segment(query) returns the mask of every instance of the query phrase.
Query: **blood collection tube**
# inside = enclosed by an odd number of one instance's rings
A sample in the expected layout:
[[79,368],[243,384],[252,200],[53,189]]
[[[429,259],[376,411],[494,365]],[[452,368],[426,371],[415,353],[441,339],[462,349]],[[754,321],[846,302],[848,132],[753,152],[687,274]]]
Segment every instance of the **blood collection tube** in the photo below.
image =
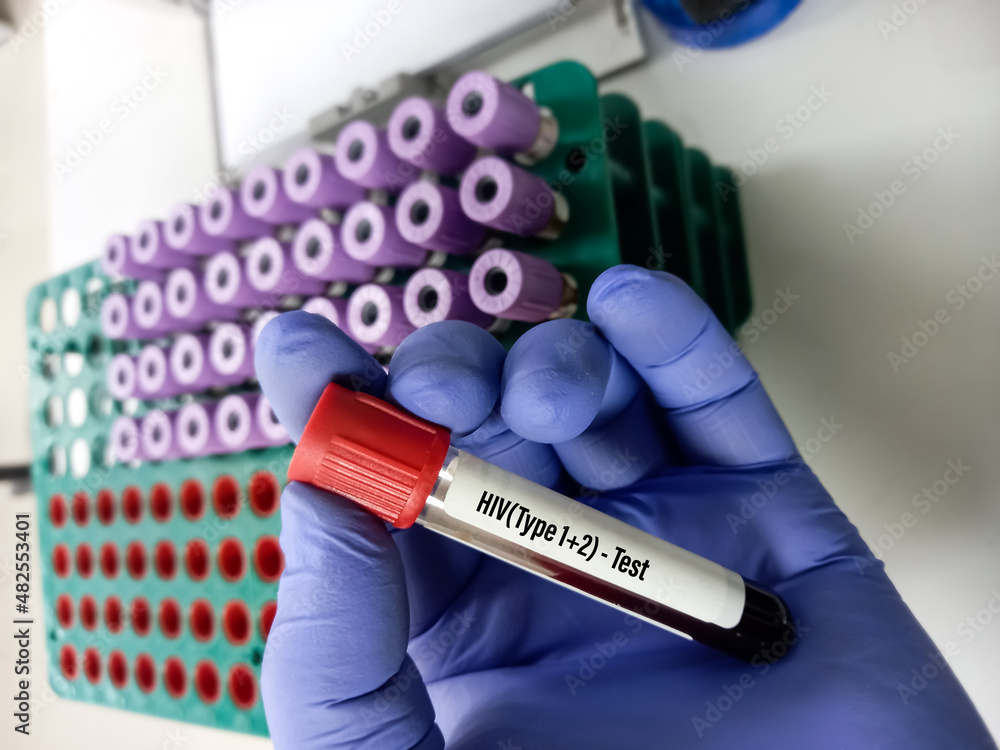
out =
[[138,395],[147,400],[167,398],[187,392],[187,388],[177,382],[173,376],[169,363],[169,350],[155,344],[149,344],[140,351],[136,361]]
[[341,281],[349,283],[364,283],[372,280],[376,273],[376,267],[365,262],[357,260],[346,253],[341,240],[339,225],[332,225],[317,217],[303,223],[297,231],[292,244],[292,260],[301,273],[313,278],[329,282]]
[[326,388],[306,427],[288,469],[288,479],[304,482],[350,499],[400,529],[416,523],[659,626],[747,661],[769,652],[776,642],[792,643],[794,639],[788,608],[779,596],[717,564],[631,526],[600,511],[451,447],[448,432],[367,394],[354,392],[334,384]]
[[233,320],[239,317],[239,309],[213,302],[208,296],[204,286],[203,272],[191,269],[177,269],[169,273],[164,289],[164,294],[167,311],[172,318],[189,323],[193,327],[212,321]]
[[188,254],[178,252],[169,247],[164,236],[163,222],[148,220],[140,224],[131,245],[131,257],[138,264],[163,269],[169,269],[181,267],[194,267],[197,263],[197,259]]
[[395,191],[407,184],[418,176],[418,170],[398,157],[390,147],[386,131],[362,120],[355,120],[343,128],[338,135],[335,150],[335,163],[341,174],[356,183],[368,188]]
[[271,235],[274,231],[272,225],[247,214],[240,202],[239,194],[235,190],[220,186],[212,194],[199,216],[201,228],[209,235],[228,239],[241,240]]
[[143,281],[138,286],[132,300],[132,315],[136,325],[146,333],[148,338],[178,330],[195,330],[201,327],[201,321],[189,319],[176,319],[170,315],[165,301],[163,287],[156,282],[148,281]]
[[123,401],[132,397],[135,393],[137,383],[136,362],[133,357],[124,353],[115,355],[110,361],[106,373],[106,388],[113,399]]
[[292,442],[290,437],[284,427],[282,426],[268,400],[265,396],[259,395],[253,407],[254,417],[256,429],[267,446],[274,446],[285,445]]
[[572,278],[560,273],[549,261],[525,253],[498,248],[486,252],[475,261],[469,275],[469,291],[474,304],[482,311],[500,318],[530,322],[538,322],[560,317],[570,317],[575,313],[577,304],[577,287]]
[[282,170],[267,166],[258,166],[249,171],[240,188],[240,202],[245,212],[250,216],[275,225],[300,222],[315,215],[315,210],[296,202],[289,197],[284,188]]
[[269,447],[276,444],[271,436],[262,431],[258,422],[256,411],[261,396],[254,394],[232,394],[219,401],[214,417],[214,424],[216,435],[227,452],[232,452]]
[[413,325],[408,319],[403,308],[403,287],[367,284],[357,287],[348,300],[347,317],[347,328],[349,335],[364,347],[369,348],[396,347],[415,329]]
[[447,104],[448,119],[453,130],[471,143],[506,154],[515,154],[525,163],[535,163],[549,155],[558,140],[559,132],[558,122],[546,108],[542,108],[520,90],[481,71],[470,71],[457,80],[449,93]]
[[478,159],[464,174],[458,191],[462,208],[469,218],[498,230],[521,236],[533,236],[545,239],[554,239],[558,237],[569,217],[568,204],[562,194],[553,192],[545,180],[500,158],[491,156]]
[[188,392],[195,392],[217,387],[233,385],[242,381],[242,377],[234,378],[218,372],[210,365],[208,350],[209,339],[206,335],[182,334],[176,338],[170,349],[169,358],[171,372],[175,381]]
[[105,274],[114,279],[121,278],[131,278],[161,281],[164,275],[164,270],[140,264],[132,258],[131,249],[132,239],[126,235],[117,234],[109,237],[105,244],[101,259],[102,269]]
[[444,269],[425,268],[419,270],[410,277],[404,288],[403,305],[406,316],[412,325],[418,328],[441,320],[462,320],[487,328],[495,322],[496,317],[477,308],[470,295],[468,275],[462,272]]
[[469,253],[482,247],[487,237],[486,227],[468,217],[461,206],[458,191],[450,187],[425,181],[419,181],[407,187],[399,197],[395,210],[396,224],[400,235],[406,240],[425,249],[460,255]]
[[103,301],[101,311],[101,319],[102,333],[106,338],[114,340],[137,339],[147,337],[147,332],[140,328],[133,319],[131,309],[131,299],[120,293],[111,293]]
[[242,258],[233,253],[224,252],[211,256],[205,264],[203,279],[205,293],[212,302],[219,305],[240,308],[259,306],[268,296],[258,291],[249,283]]
[[115,419],[110,429],[108,441],[109,458],[112,463],[130,463],[141,458],[140,428],[137,420],[128,416],[122,416]]
[[443,108],[421,97],[410,97],[399,103],[394,110],[387,125],[387,131],[390,148],[397,156],[418,168],[449,175],[460,173],[469,165],[476,155],[476,146],[456,134],[449,123]]
[[317,296],[309,299],[304,302],[301,309],[306,312],[320,315],[326,318],[339,327],[346,326],[348,300],[345,298],[334,298]]
[[248,248],[244,264],[244,269],[248,283],[257,291],[260,298],[269,302],[264,307],[277,307],[281,297],[289,295],[311,295],[320,293],[328,286],[325,281],[304,274],[297,268],[292,259],[290,246],[275,239],[268,237],[256,241]]
[[345,252],[354,259],[376,266],[417,267],[425,261],[428,251],[406,240],[400,233],[396,223],[393,209],[367,201],[363,201],[353,205],[344,216],[341,234],[342,242]]
[[216,373],[234,382],[241,382],[255,377],[252,346],[247,331],[242,327],[233,323],[223,323],[212,332],[208,345],[209,364]]
[[179,252],[192,255],[207,255],[235,249],[234,241],[207,233],[202,226],[200,215],[203,209],[201,207],[186,203],[180,203],[173,208],[164,224],[164,237],[169,247]]
[[305,146],[292,154],[283,171],[283,184],[285,192],[290,199],[301,205],[316,208],[344,208],[366,197],[366,191],[364,187],[344,177],[337,168],[333,156]]
[[153,409],[140,421],[140,440],[143,459],[149,461],[169,461],[180,457],[181,453],[176,440],[176,418],[177,412],[158,409]]
[[180,453],[186,457],[190,457],[212,455],[225,452],[225,447],[215,434],[214,423],[214,416],[217,406],[214,402],[188,403],[178,411],[176,419],[176,440]]

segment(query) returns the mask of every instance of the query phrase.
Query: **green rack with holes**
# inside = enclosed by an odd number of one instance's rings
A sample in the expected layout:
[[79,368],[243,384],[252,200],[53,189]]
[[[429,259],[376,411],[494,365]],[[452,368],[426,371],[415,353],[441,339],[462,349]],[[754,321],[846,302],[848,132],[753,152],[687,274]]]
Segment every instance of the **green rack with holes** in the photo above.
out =
[[[288,446],[228,455],[125,466],[110,464],[106,437],[115,418],[124,413],[139,416],[156,407],[176,407],[184,400],[114,402],[105,386],[107,363],[116,352],[138,353],[140,342],[113,342],[101,337],[100,306],[110,291],[133,291],[135,282],[110,280],[94,261],[35,286],[27,300],[33,486],[36,494],[50,684],[63,697],[259,735],[268,734],[259,692],[260,664],[276,605],[277,578],[281,568],[279,499],[292,449]],[[733,331],[750,313],[749,279],[737,196],[729,190],[725,201],[712,185],[732,178],[659,121],[643,121],[636,103],[618,94],[599,95],[596,80],[582,65],[562,61],[516,80],[560,121],[559,141],[549,157],[530,168],[564,194],[570,206],[570,220],[557,241],[510,237],[504,246],[540,255],[574,278],[579,288],[578,318],[586,319],[586,294],[599,273],[621,261],[672,272],[689,282]],[[516,323],[500,336],[508,347],[529,325]]]

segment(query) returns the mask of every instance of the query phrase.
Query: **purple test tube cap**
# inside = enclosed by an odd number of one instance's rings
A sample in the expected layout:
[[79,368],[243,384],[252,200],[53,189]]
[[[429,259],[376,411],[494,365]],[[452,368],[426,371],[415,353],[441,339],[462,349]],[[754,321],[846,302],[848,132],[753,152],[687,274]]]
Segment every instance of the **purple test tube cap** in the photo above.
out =
[[541,125],[541,117],[537,104],[520,90],[481,71],[470,71],[458,79],[449,93],[447,101],[447,116],[452,129],[459,135],[474,144],[503,153],[527,152],[538,138]]
[[276,225],[300,222],[315,215],[315,210],[294,201],[286,194],[281,170],[266,166],[259,166],[250,170],[241,184],[240,193],[240,202],[245,212],[252,217]]
[[444,269],[425,268],[419,270],[410,277],[404,288],[403,304],[406,316],[412,325],[418,328],[434,322],[446,320],[463,320],[485,328],[489,327],[494,321],[495,317],[477,308],[470,295],[468,275],[462,272]]
[[169,269],[181,267],[195,267],[198,260],[190,255],[178,252],[169,247],[165,239],[163,222],[151,220],[141,222],[130,246],[132,259],[139,265],[162,269]]
[[392,113],[387,128],[389,145],[397,156],[418,168],[449,175],[456,174],[465,169],[475,157],[476,146],[456,134],[449,123],[443,108],[420,97],[410,97],[399,103]]
[[122,416],[115,419],[111,426],[108,438],[109,457],[112,463],[126,464],[138,460],[141,456],[140,428],[136,419],[128,416]]
[[419,176],[419,171],[412,165],[400,159],[390,148],[386,131],[362,120],[355,120],[343,128],[338,135],[335,153],[336,166],[344,177],[367,188],[397,191]]
[[364,187],[344,177],[337,168],[333,156],[321,153],[311,148],[305,147],[296,151],[287,162],[283,171],[283,183],[285,192],[290,199],[301,205],[316,208],[345,208],[355,202],[365,199],[366,191]]
[[106,338],[114,340],[140,339],[148,336],[147,332],[137,326],[132,317],[131,304],[130,298],[120,293],[112,293],[106,297],[102,304],[101,313],[101,321],[102,333]]
[[209,197],[199,216],[201,227],[208,235],[229,239],[242,240],[271,235],[275,229],[271,224],[248,215],[242,206],[237,191],[224,187],[218,187]]
[[131,249],[132,240],[129,236],[120,234],[110,236],[105,244],[101,258],[101,264],[103,272],[113,279],[130,278],[158,281],[162,280],[164,274],[163,270],[138,263],[132,258]]
[[118,401],[123,401],[130,398],[135,394],[137,382],[136,363],[133,357],[125,353],[116,354],[110,361],[106,373],[106,387],[112,398]]
[[299,227],[292,244],[292,259],[296,267],[303,275],[329,282],[340,281],[351,283],[364,283],[372,280],[376,272],[376,267],[365,262],[357,260],[346,253],[342,245],[339,225],[332,225],[318,218],[305,222]]
[[165,222],[163,233],[168,246],[176,251],[191,255],[208,255],[219,252],[235,249],[233,241],[221,237],[208,234],[202,227],[200,216],[202,208],[188,203],[179,203],[172,210]]
[[347,312],[347,329],[352,338],[364,346],[373,347],[396,347],[415,329],[406,316],[403,306],[403,288],[396,286],[384,286],[373,284],[366,284],[357,288],[349,298]]
[[429,250],[436,250],[451,254],[466,254],[481,247],[485,241],[487,233],[486,227],[468,217],[463,211],[457,189],[425,181],[418,181],[405,189],[398,199],[395,210],[396,225],[401,236],[409,242]]
[[176,441],[181,454],[186,457],[192,457],[212,455],[225,452],[225,448],[215,433],[214,417],[217,406],[214,402],[188,403],[178,411],[176,419]]
[[285,295],[309,295],[321,293],[327,285],[325,281],[303,274],[295,265],[292,259],[290,247],[274,238],[263,238],[253,243],[247,251],[244,268],[248,284],[259,292],[262,300],[267,300],[270,296],[271,302],[260,305],[266,307],[277,307],[280,301],[279,297]]
[[341,234],[342,243],[346,253],[355,260],[378,266],[418,267],[426,260],[427,250],[408,241],[401,235],[397,226],[393,209],[367,201],[354,204],[344,216]]
[[466,172],[460,184],[459,195],[462,208],[469,218],[498,230],[521,236],[531,236],[541,234],[550,224],[556,209],[556,197],[545,180],[498,157],[485,157],[476,161]]
[[210,337],[208,347],[209,362],[213,370],[228,379],[239,381],[250,379],[255,377],[252,347],[247,329],[233,323],[223,323],[214,330]]
[[539,322],[549,319],[562,305],[564,282],[561,273],[549,262],[529,254],[503,249],[494,249],[480,256],[472,266],[469,279],[470,293],[475,304],[482,311],[501,318],[530,322]]

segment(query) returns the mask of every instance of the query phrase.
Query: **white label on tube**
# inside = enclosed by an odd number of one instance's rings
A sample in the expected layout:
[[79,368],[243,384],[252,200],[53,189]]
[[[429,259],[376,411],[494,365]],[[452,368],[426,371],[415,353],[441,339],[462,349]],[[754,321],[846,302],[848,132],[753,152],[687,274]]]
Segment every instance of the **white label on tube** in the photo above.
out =
[[739,575],[717,564],[653,536],[579,502],[462,452],[450,469],[453,479],[442,507],[450,516],[611,584],[633,592],[702,621],[726,628],[736,627],[742,616],[745,600],[745,587]]

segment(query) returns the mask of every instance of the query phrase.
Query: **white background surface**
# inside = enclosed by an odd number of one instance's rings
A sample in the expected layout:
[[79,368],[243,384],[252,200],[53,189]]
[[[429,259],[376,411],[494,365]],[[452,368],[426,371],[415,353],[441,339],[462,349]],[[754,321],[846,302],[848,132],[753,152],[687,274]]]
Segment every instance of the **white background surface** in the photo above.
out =
[[[940,647],[953,640],[960,649],[952,664],[995,734],[1000,734],[1000,622],[991,621],[968,643],[956,629],[984,608],[1000,585],[1000,471],[996,458],[1000,403],[996,374],[1000,369],[1000,278],[988,283],[960,312],[946,298],[998,249],[1000,190],[995,177],[1000,151],[1000,48],[996,43],[1000,7],[988,0],[928,0],[887,40],[879,27],[899,0],[806,1],[775,34],[744,48],[699,56],[682,67],[672,57],[679,50],[650,26],[653,61],[607,82],[605,88],[635,95],[647,116],[659,116],[720,163],[739,164],[773,137],[778,148],[746,183],[742,193],[757,313],[770,306],[779,288],[798,296],[792,308],[744,340],[749,354],[801,446],[808,446],[826,418],[844,426],[809,461],[870,543],[879,548],[894,582]],[[3,151],[3,196],[44,195],[34,183],[66,146],[64,138],[98,117],[148,63],[162,62],[177,71],[69,181],[50,183],[51,211],[0,201],[0,230],[9,229],[0,250],[19,288],[8,299],[15,324],[2,331],[15,362],[23,362],[23,332],[18,316],[28,278],[38,273],[27,254],[48,242],[56,265],[95,255],[104,234],[165,210],[173,200],[189,196],[212,170],[212,139],[201,41],[187,15],[167,5],[91,0],[61,11],[45,38],[51,133],[48,158],[25,157],[18,148]],[[171,747],[171,732],[180,732],[183,748],[266,747],[265,741],[59,700],[36,716],[38,733],[25,747]],[[905,181],[906,193],[853,245],[842,228],[896,179]],[[950,322],[896,374],[887,357],[941,307],[950,313]],[[942,477],[950,459],[973,467],[926,515],[913,508],[912,497]],[[933,144],[938,129],[950,128],[961,137],[915,184],[904,171],[907,161]],[[812,87],[825,87],[834,95],[787,140],[777,121],[806,102]],[[25,425],[20,381],[11,374],[2,404],[6,424]],[[15,118],[3,117],[3,143],[31,144],[31,131]],[[0,561],[11,555],[12,513],[0,514]],[[909,511],[917,521],[897,542],[884,531]],[[22,116],[44,117],[44,107],[19,88]],[[20,80],[0,57],[0,85]],[[13,455],[27,451],[23,432],[14,432]],[[15,64],[28,67],[38,52],[26,47]],[[0,640],[0,664],[10,664],[9,643]],[[0,600],[10,600],[13,580],[0,583]],[[2,502],[5,508],[30,508],[30,501]]]

